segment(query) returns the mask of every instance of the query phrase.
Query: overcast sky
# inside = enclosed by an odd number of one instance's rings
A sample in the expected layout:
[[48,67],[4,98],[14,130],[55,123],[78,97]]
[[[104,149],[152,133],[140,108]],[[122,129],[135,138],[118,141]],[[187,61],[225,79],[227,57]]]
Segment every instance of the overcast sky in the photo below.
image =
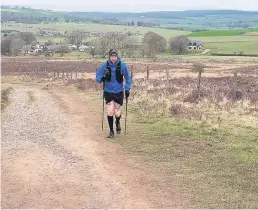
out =
[[36,0],[1,0],[2,4],[9,5],[28,5],[33,7],[31,8],[36,8],[49,9],[61,11],[96,11],[119,12],[134,12],[157,11],[164,11],[198,9],[225,9],[258,11],[258,0],[131,0],[127,1],[119,0],[74,0],[70,1],[60,0],[46,0],[36,2]]

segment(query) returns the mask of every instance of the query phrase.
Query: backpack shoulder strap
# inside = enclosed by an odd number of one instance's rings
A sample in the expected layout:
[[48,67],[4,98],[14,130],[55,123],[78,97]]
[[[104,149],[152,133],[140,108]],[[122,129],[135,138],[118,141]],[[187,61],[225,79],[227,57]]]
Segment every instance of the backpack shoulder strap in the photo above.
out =
[[122,75],[121,62],[122,61],[119,61],[117,65],[117,70],[121,72]]
[[106,62],[106,67],[109,68],[110,66],[109,62],[107,60]]

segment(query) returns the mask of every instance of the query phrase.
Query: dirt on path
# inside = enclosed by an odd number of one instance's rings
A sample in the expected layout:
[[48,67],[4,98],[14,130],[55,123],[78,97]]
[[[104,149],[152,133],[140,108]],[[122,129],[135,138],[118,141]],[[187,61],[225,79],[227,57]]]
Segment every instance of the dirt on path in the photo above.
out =
[[10,104],[1,116],[2,126],[2,208],[39,208],[43,209],[60,208],[178,208],[187,206],[187,201],[179,197],[177,193],[177,186],[175,189],[167,188],[168,181],[160,174],[154,173],[138,161],[123,153],[119,145],[108,141],[100,130],[99,114],[91,110],[86,98],[69,89],[58,87],[43,91],[41,87],[35,87],[19,85],[11,85],[13,90],[10,96]]

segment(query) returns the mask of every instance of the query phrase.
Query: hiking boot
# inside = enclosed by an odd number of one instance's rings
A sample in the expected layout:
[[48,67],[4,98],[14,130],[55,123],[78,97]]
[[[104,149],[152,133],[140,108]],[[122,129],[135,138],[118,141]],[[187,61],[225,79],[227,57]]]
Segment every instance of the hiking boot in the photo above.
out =
[[114,131],[110,131],[109,136],[108,134],[108,138],[113,138],[114,136]]
[[121,133],[121,129],[120,122],[116,124],[116,130],[117,134],[120,134]]

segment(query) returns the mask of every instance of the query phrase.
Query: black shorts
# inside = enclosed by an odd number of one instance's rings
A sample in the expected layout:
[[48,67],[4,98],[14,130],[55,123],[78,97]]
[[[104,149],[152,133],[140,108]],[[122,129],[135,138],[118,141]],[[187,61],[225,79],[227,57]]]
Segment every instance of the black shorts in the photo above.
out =
[[104,96],[106,103],[107,104],[112,101],[116,102],[116,103],[121,105],[121,106],[123,105],[124,93],[124,92],[115,93],[111,93],[104,91]]

